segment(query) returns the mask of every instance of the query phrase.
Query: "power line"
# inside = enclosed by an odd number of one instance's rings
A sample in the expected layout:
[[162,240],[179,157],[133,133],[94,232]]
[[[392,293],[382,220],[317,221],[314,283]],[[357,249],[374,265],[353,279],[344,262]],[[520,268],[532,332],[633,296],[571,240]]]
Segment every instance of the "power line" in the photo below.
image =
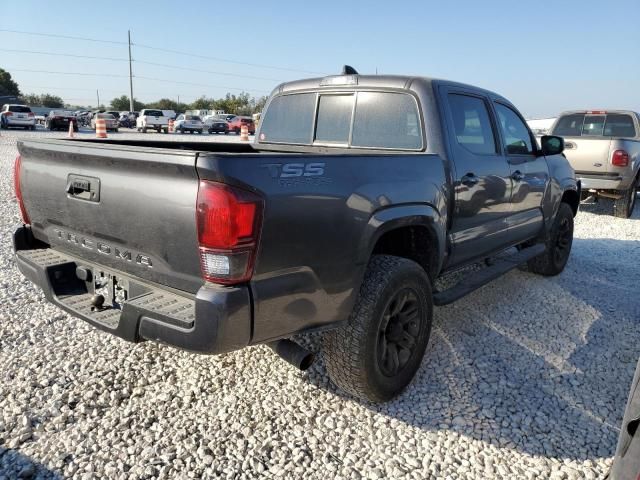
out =
[[5,29],[0,29],[0,32],[16,33],[17,34],[31,35],[47,37],[56,38],[60,38],[76,40],[89,41],[103,43],[125,45],[127,44],[127,42],[115,41],[99,39],[84,37],[80,37],[64,35],[56,34],[51,34],[36,32],[31,32],[15,30]]
[[226,72],[219,72],[199,69],[195,69],[190,67],[185,67],[174,65],[143,61],[138,60],[134,60],[136,63],[163,67],[168,68],[176,69],[184,71],[190,71],[218,75],[238,77],[259,80],[264,80],[277,82],[281,82],[283,80],[279,79],[269,78],[252,76],[237,74]]
[[[250,92],[271,93],[264,90],[247,89],[235,87],[216,85],[204,84],[162,79],[152,77],[140,76],[134,76],[134,78],[143,79],[175,84],[198,86],[210,88],[217,88]],[[16,69],[12,68],[10,70],[12,71],[36,73],[67,75],[88,76],[128,78],[128,75],[109,74],[99,73],[71,72],[61,72],[40,70],[22,69]]]
[[212,60],[222,62],[255,67],[262,68],[279,70],[312,74],[325,75],[325,73],[319,72],[296,69],[260,64],[232,60],[215,57],[168,49],[141,44],[133,43],[133,46],[154,50],[177,54],[183,56],[190,56],[195,58],[199,58]]
[[99,60],[120,61],[127,61],[127,59],[121,58],[92,56],[82,55],[67,54],[54,52],[47,52],[28,50],[14,49],[10,49],[0,48],[0,51],[19,53],[35,54],[51,56],[58,56],[78,58],[95,59]]
[[[132,43],[132,45],[141,48],[177,54],[183,56],[188,56],[196,58],[207,59],[221,62],[254,67],[261,68],[319,75],[326,75],[325,73],[270,65],[245,62],[222,58],[197,54],[158,47],[142,44]],[[108,40],[84,37],[25,31],[6,29],[0,29],[0,32],[55,38],[86,41],[118,45],[128,45],[129,42]]]
[[[143,64],[185,71],[190,71],[210,74],[215,75],[227,76],[257,80],[264,80],[277,82],[281,82],[283,80],[272,78],[260,77],[248,75],[236,74],[228,72],[219,72],[175,65],[144,61],[135,59],[131,61],[139,64]],[[123,58],[105,57],[82,55],[69,54],[53,52],[47,52],[30,50],[16,49],[10,49],[0,48],[0,51],[43,55],[52,56],[56,56],[91,59],[97,60],[120,61],[128,62],[128,59]]]

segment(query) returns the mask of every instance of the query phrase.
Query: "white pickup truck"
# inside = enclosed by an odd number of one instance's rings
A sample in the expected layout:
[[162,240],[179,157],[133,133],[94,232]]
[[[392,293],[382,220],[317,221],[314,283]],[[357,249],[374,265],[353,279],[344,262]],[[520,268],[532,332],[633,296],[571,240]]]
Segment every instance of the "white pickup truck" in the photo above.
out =
[[150,129],[156,130],[159,134],[161,131],[168,134],[168,122],[169,118],[165,116],[162,110],[154,109],[143,109],[136,121],[137,131],[145,133]]
[[591,196],[609,198],[613,200],[613,213],[616,217],[629,218],[633,212],[640,183],[640,114],[632,111],[613,110],[581,110],[565,112],[561,114],[551,129],[551,135],[565,137],[565,155],[576,172],[576,177],[580,180],[584,197]]

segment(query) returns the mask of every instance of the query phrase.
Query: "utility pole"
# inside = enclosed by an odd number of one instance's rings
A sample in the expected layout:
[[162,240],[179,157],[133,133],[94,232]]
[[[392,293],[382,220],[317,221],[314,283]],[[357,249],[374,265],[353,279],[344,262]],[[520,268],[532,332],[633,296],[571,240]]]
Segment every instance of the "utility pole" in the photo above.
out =
[[129,70],[130,76],[129,74],[130,84],[130,111],[133,112],[134,110],[133,87],[132,78],[132,69],[131,46],[131,39],[130,30],[128,30],[128,40],[129,62]]
[[97,98],[98,105],[97,106],[98,111],[100,108],[100,103],[99,92],[100,91],[96,90]]

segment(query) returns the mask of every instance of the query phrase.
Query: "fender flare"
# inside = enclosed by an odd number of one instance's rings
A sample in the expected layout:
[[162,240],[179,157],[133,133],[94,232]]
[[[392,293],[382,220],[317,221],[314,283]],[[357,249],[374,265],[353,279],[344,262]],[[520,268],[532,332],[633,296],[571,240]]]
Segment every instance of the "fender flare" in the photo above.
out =
[[403,204],[382,209],[375,212],[369,219],[364,231],[358,251],[357,264],[366,266],[379,239],[386,233],[399,228],[414,226],[426,227],[430,232],[436,244],[437,264],[432,266],[433,272],[427,272],[435,276],[441,270],[443,262],[446,244],[446,220],[433,205],[425,204]]

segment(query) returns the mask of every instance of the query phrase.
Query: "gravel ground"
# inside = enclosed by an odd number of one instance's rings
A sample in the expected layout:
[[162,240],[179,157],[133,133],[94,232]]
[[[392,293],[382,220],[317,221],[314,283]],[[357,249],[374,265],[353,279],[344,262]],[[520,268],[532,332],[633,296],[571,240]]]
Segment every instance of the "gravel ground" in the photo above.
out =
[[[322,358],[305,374],[286,365],[264,346],[218,357],[197,356],[152,343],[133,345],[98,331],[45,302],[42,293],[19,274],[12,258],[10,233],[19,220],[11,181],[17,138],[63,133],[1,131],[0,150],[0,478],[154,478],[449,478],[600,479],[610,466],[630,381],[640,352],[637,285],[640,250],[640,208],[629,221],[607,215],[609,205],[585,206],[577,218],[574,251],[563,275],[549,279],[516,270],[451,306],[436,309],[435,328],[423,365],[414,383],[399,399],[384,405],[371,405],[346,397],[329,383]],[[318,337],[306,340],[313,347],[318,345]],[[203,140],[230,139],[204,135]]]

